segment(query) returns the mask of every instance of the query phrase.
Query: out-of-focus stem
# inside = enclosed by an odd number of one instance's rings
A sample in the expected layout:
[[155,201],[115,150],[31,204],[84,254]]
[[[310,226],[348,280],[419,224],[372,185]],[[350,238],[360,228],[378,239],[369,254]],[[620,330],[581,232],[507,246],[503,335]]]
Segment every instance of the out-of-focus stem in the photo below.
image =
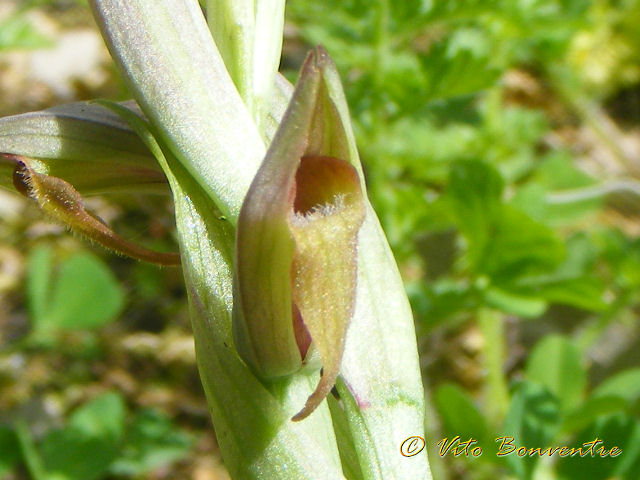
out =
[[487,377],[484,398],[487,412],[495,425],[499,425],[505,416],[509,405],[509,395],[506,381],[503,370],[505,355],[505,343],[504,320],[501,313],[483,307],[478,314],[478,320],[484,342],[484,359]]

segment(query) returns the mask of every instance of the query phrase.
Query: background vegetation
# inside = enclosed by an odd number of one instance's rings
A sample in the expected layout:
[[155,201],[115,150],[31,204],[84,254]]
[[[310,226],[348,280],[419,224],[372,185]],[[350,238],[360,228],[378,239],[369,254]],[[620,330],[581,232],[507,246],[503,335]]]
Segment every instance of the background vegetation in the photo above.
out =
[[[282,68],[292,81],[308,47],[322,42],[339,65],[353,116],[371,197],[400,264],[415,315],[426,391],[430,406],[427,441],[435,479],[640,479],[640,237],[640,70],[640,0],[462,0],[407,2],[348,0],[290,0]],[[0,191],[0,478],[72,479],[127,478],[224,478],[195,366],[181,273],[112,256],[70,236],[16,196]],[[83,1],[5,1],[0,7],[0,113],[5,115],[96,96],[123,99],[128,95],[107,58]],[[91,198],[90,207],[126,237],[165,250],[174,249],[170,200],[162,197]],[[519,447],[576,446],[599,437],[607,449],[617,445],[624,452],[616,458],[528,458],[495,456],[495,436],[512,435]],[[476,439],[485,452],[477,458],[439,456],[437,441],[457,436]]]

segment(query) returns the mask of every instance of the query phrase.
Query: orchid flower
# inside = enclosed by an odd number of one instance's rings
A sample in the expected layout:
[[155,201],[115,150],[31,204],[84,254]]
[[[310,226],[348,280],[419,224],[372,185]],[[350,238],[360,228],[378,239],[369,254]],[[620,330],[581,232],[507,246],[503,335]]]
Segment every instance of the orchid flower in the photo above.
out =
[[[366,187],[339,74],[325,49],[315,48],[304,63],[295,89],[278,73],[284,21],[284,0],[206,0],[206,17],[196,0],[90,0],[92,11],[113,58],[136,101],[81,103],[0,119],[0,184],[27,196],[58,221],[119,253],[162,264],[181,264],[188,293],[198,366],[223,459],[233,479],[431,479],[425,449],[401,450],[408,439],[424,439],[424,401],[412,315],[393,256],[366,193]],[[84,208],[81,195],[145,190],[170,192],[173,196],[180,251],[178,255],[147,251],[120,237]]]

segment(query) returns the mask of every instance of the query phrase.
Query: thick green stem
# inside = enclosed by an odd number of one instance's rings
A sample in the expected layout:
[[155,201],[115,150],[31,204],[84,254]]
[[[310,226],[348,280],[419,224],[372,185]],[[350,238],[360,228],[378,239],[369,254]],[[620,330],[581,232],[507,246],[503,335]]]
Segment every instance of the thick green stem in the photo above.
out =
[[266,149],[257,129],[230,77],[212,38],[197,1],[182,0],[91,0],[90,5],[112,55],[140,106],[172,153],[187,169],[232,224],[236,222],[242,201]]

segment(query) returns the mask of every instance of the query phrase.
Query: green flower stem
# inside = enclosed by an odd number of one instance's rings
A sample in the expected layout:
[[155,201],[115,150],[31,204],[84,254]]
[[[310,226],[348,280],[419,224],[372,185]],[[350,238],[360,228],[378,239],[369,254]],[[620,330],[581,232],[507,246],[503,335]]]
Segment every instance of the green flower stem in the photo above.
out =
[[500,425],[506,414],[509,406],[509,394],[505,376],[503,370],[505,355],[505,343],[504,320],[502,314],[483,307],[479,312],[478,319],[484,342],[484,359],[487,376],[485,395],[485,406],[489,416],[495,425]]

